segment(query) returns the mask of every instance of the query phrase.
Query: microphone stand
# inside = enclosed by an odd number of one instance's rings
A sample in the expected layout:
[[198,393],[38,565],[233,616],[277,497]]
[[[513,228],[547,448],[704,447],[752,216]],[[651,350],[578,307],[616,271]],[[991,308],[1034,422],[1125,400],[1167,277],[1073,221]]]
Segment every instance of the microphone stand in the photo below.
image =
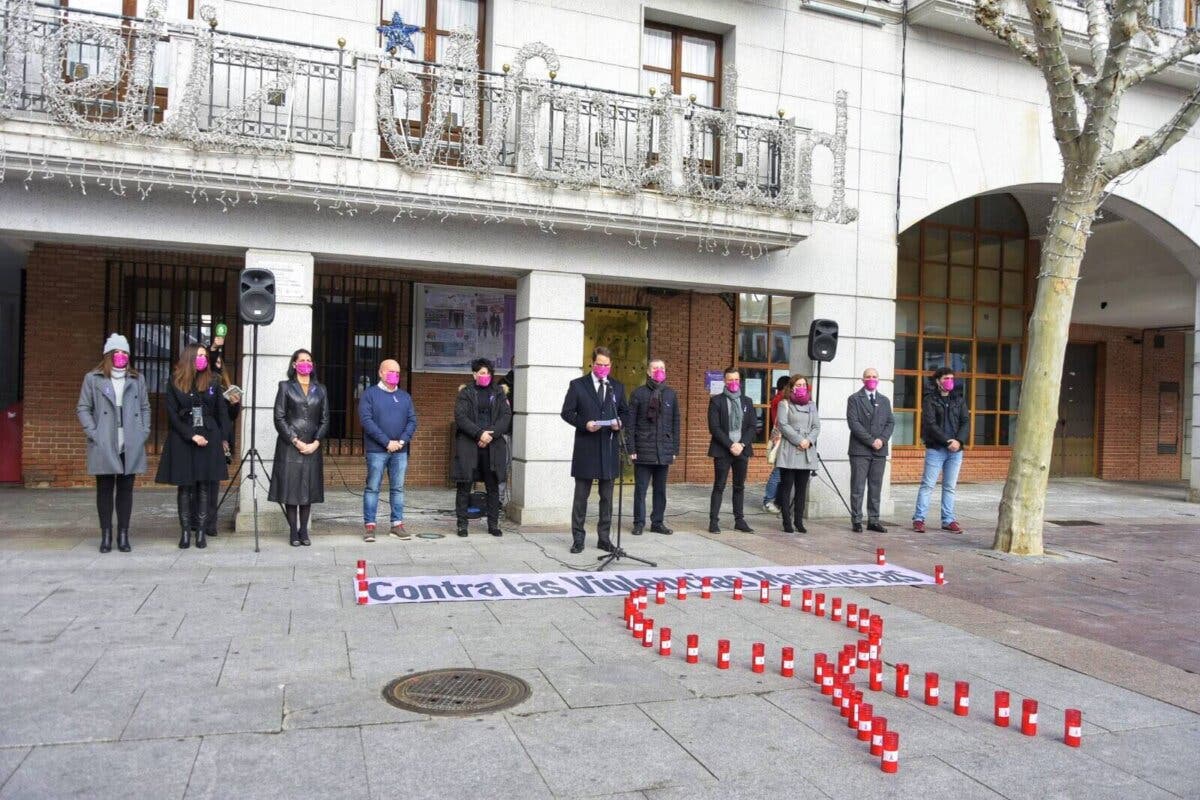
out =
[[639,562],[651,567],[656,567],[657,563],[648,560],[633,556],[625,552],[621,546],[623,511],[623,469],[627,463],[632,463],[629,459],[625,441],[623,423],[622,428],[615,432],[617,441],[618,470],[616,480],[618,484],[618,507],[616,539],[614,550],[601,558],[596,571],[601,571],[623,558]]

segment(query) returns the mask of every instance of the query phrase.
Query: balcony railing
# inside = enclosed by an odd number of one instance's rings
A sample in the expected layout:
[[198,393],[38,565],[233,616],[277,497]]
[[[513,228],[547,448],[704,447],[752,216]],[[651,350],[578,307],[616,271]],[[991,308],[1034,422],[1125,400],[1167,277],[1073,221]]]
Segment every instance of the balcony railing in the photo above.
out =
[[[443,65],[216,31],[216,25],[168,24],[154,11],[148,19],[116,16],[21,0],[0,0],[0,116],[51,121],[84,138],[142,144],[172,140],[191,143],[197,150],[333,152],[368,160],[395,159],[408,172],[433,167],[458,168],[480,176],[514,174],[559,187],[612,189],[623,195],[648,192],[729,207],[759,208],[845,222],[856,217],[844,204],[845,99],[838,96],[836,134],[814,133],[787,120],[736,111],[736,73],[726,75],[726,109],[709,108],[662,92],[636,95],[560,82],[530,78],[523,67],[531,58],[557,64],[555,53],[537,44],[516,68],[495,72],[477,69],[474,40],[456,33]],[[811,153],[819,145],[834,154],[833,204],[816,209],[811,192]]]

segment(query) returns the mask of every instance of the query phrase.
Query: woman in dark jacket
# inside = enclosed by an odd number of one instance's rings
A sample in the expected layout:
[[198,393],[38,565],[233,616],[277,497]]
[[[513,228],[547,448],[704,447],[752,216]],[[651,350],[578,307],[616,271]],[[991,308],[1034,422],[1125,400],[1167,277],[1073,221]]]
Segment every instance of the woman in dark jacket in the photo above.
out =
[[196,548],[206,548],[209,508],[209,489],[212,483],[224,481],[228,477],[222,444],[227,414],[226,402],[220,391],[220,383],[210,369],[207,349],[198,345],[190,345],[184,350],[174,368],[171,382],[166,391],[167,420],[169,431],[156,476],[156,482],[176,485],[178,511],[181,530],[180,549],[188,549],[194,532]]
[[473,482],[482,480],[486,488],[486,507],[488,530],[494,537],[503,535],[499,525],[499,482],[507,473],[507,446],[504,437],[511,429],[512,413],[504,391],[492,382],[494,365],[486,359],[476,359],[471,365],[474,378],[472,384],[461,387],[455,403],[455,423],[456,429],[451,478],[457,483],[456,500],[457,536],[468,536],[467,509]]
[[329,429],[329,408],[327,392],[313,377],[314,366],[311,352],[300,348],[292,356],[288,370],[288,380],[280,381],[274,405],[274,422],[278,435],[268,497],[270,501],[283,504],[289,525],[291,546],[311,545],[308,527],[312,503],[323,503],[323,458],[321,443]]
[[87,470],[96,477],[97,503],[101,530],[100,553],[109,553],[112,547],[112,522],[115,492],[118,533],[117,544],[119,552],[130,552],[129,531],[135,475],[146,472],[147,465],[144,445],[150,433],[150,410],[145,382],[130,362],[130,345],[124,336],[113,332],[104,345],[102,361],[85,376],[77,406],[77,415],[87,438]]
[[[228,392],[233,384],[231,370],[227,368],[224,357],[224,336],[218,336],[213,339],[212,345],[209,349],[210,362],[210,370],[214,372],[219,382],[218,389],[226,399],[226,415],[222,421],[225,428],[222,441],[222,446],[226,463],[231,465],[235,446],[236,424],[241,408],[241,394]],[[218,508],[220,496],[220,484],[215,482],[209,485],[208,524],[206,535],[215,538],[218,534]]]

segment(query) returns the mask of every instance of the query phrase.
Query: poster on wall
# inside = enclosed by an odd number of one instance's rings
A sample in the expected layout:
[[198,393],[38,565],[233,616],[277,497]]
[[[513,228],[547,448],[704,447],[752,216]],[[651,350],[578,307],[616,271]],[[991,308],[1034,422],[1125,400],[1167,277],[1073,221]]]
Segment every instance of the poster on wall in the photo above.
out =
[[468,373],[473,359],[486,358],[493,362],[497,373],[502,374],[513,368],[515,349],[516,293],[510,290],[427,284],[416,284],[414,295],[413,370],[420,372]]

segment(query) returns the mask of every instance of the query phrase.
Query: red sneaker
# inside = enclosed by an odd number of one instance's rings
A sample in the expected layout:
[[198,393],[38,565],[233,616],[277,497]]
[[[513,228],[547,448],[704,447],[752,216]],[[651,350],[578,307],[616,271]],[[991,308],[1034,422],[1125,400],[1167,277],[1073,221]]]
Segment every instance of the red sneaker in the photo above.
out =
[[957,534],[960,534],[964,532],[962,527],[955,521],[949,522],[951,523],[941,525],[943,530]]
[[926,532],[925,522],[921,520],[914,520],[912,524],[915,532],[923,533]]

